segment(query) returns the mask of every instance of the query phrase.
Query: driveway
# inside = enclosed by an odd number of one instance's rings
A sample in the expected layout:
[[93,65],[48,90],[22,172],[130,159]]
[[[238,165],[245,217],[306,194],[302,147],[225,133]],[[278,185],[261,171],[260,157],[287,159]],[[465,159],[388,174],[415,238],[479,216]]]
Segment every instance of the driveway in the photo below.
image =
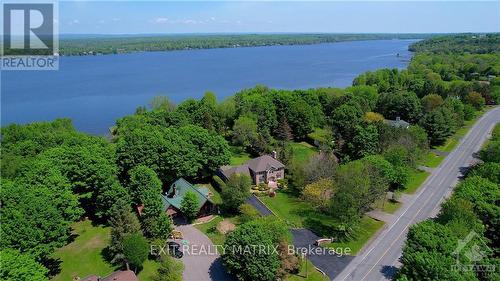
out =
[[183,281],[217,281],[234,280],[227,272],[223,265],[220,257],[216,251],[214,246],[208,237],[192,225],[185,224],[177,226],[176,229],[182,232],[185,243],[181,243],[183,249],[184,255],[181,260],[184,262]]
[[263,216],[266,216],[273,215],[273,214],[269,208],[259,200],[256,196],[252,194],[247,200],[247,203],[255,207],[259,213]]
[[355,257],[346,255],[340,256],[330,252],[318,251],[323,249],[322,247],[314,246],[314,242],[321,237],[319,237],[311,231],[307,229],[290,229],[293,236],[293,243],[296,248],[306,248],[311,249],[311,253],[307,255],[307,258],[318,268],[326,274],[327,274],[330,279],[332,279],[340,273],[350,262]]

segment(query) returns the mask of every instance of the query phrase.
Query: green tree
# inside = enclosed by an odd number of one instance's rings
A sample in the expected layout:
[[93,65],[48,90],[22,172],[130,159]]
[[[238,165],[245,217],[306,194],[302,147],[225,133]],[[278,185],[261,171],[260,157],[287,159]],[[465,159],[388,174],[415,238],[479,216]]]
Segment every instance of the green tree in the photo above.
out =
[[248,175],[238,174],[231,175],[223,189],[221,195],[223,202],[223,208],[230,212],[234,212],[238,211],[239,207],[247,200],[250,195],[250,189],[252,182]]
[[143,165],[139,165],[129,171],[129,177],[130,179],[127,187],[135,204],[145,206],[141,213],[147,217],[155,216],[162,212],[162,203],[161,198],[162,184],[153,170]]
[[[279,254],[273,251],[260,251],[253,245],[258,245],[271,248],[279,245],[279,242],[285,240],[288,233],[286,226],[281,222],[276,220],[258,219],[240,225],[237,229],[229,234],[224,244],[227,249],[236,249],[235,251],[226,251],[222,256],[223,261],[228,271],[236,276],[238,280],[275,280],[281,265]],[[245,249],[245,247],[256,249],[255,251],[238,251],[237,249]]]
[[361,158],[365,156],[372,155],[377,153],[379,148],[379,135],[377,127],[374,125],[369,125],[365,126],[356,126],[354,136],[351,142],[348,143],[348,153],[353,159],[357,159]]
[[184,196],[181,203],[181,208],[180,208],[182,212],[187,218],[187,219],[191,221],[196,218],[197,215],[199,210],[199,200],[197,196],[194,192],[190,191],[188,191]]
[[139,221],[136,215],[132,211],[131,207],[127,202],[122,200],[118,200],[115,205],[111,209],[111,216],[108,223],[111,227],[111,240],[110,244],[109,249],[113,256],[113,260],[114,262],[122,260],[124,251],[123,244],[125,236],[130,234],[141,233],[141,229]]
[[452,266],[456,263],[455,257],[451,254],[457,247],[457,237],[451,230],[444,226],[435,222],[428,220],[411,227],[407,236],[407,240],[403,249],[402,267],[398,274],[397,280],[427,280],[478,280],[472,271],[461,271],[451,270]]
[[175,104],[171,101],[170,101],[168,97],[164,96],[156,96],[150,101],[149,106],[152,110],[164,110],[171,111],[175,110]]
[[237,119],[236,119],[234,124],[233,129],[232,139],[234,144],[239,145],[245,147],[251,147],[255,141],[258,137],[257,126],[257,121],[249,116],[241,116]]
[[431,94],[424,96],[421,101],[424,112],[430,112],[435,109],[443,105],[444,104],[444,100],[443,99],[440,95],[434,94]]
[[412,92],[403,91],[401,92],[389,93],[385,93],[380,96],[377,107],[378,109],[377,111],[385,117],[389,119],[395,119],[398,117],[411,123],[415,123],[419,121],[422,111],[422,107],[419,99],[416,94]]
[[158,274],[153,277],[153,281],[182,281],[182,275],[184,267],[182,262],[176,260],[172,257],[166,255],[162,255],[160,262],[160,266],[158,269]]
[[377,104],[378,99],[379,95],[376,88],[372,86],[360,85],[358,86],[354,86],[346,88],[346,90],[352,97],[356,102],[360,104],[364,112],[368,112],[374,110]]
[[169,236],[173,229],[171,219],[166,213],[162,212],[158,216],[154,217],[146,217],[142,222],[142,227],[144,231],[145,236],[150,238],[159,239],[164,239],[166,240]]
[[480,110],[485,104],[485,100],[480,93],[473,91],[469,93],[468,94],[466,98],[466,102],[471,105],[477,110]]
[[421,122],[422,127],[426,130],[428,135],[430,144],[434,146],[443,144],[449,136],[453,134],[453,118],[452,114],[448,108],[441,107],[425,115]]
[[147,258],[149,253],[149,245],[146,239],[139,233],[129,234],[124,237],[123,244],[123,249],[124,259],[131,267],[135,269],[135,273],[136,272],[141,269],[144,262]]
[[488,162],[474,167],[473,168],[468,175],[469,176],[477,176],[490,180],[490,181],[495,183],[500,184],[500,163],[496,162]]
[[10,249],[4,249],[0,251],[1,266],[0,269],[0,279],[7,281],[44,281],[49,279],[47,277],[48,271],[43,265],[39,263],[31,256],[27,254],[23,254],[16,250]]
[[[73,221],[68,218],[66,208],[77,210],[79,208],[73,194],[61,189],[57,197],[50,188],[39,186],[32,188],[2,179],[1,200],[2,205],[1,214],[2,220],[0,248],[12,248],[20,250],[23,253],[28,253],[40,260],[50,255],[54,249],[65,245],[69,234],[70,225]],[[64,198],[68,200],[64,205],[58,201]]]
[[362,119],[363,113],[358,107],[352,105],[344,104],[334,110],[332,118],[332,123],[333,125],[344,139],[349,139],[355,131],[356,125],[360,123]]
[[302,193],[302,197],[305,201],[309,203],[317,210],[322,212],[326,212],[329,208],[330,200],[334,195],[336,189],[334,183],[332,179],[320,179],[319,181],[306,185]]
[[483,161],[488,162],[493,162],[500,163],[500,140],[492,141],[490,141],[484,149],[480,152],[480,156]]

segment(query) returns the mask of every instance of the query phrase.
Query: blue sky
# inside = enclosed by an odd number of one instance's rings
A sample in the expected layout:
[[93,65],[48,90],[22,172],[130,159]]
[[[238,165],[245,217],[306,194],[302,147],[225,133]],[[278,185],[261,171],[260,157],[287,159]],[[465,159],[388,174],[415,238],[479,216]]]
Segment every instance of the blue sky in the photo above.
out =
[[391,33],[470,32],[500,32],[500,1],[363,1],[325,1],[321,2],[305,1],[286,2],[282,1],[261,1],[257,2],[241,1],[227,1],[223,2],[209,1],[202,2],[180,1],[157,1],[153,2],[143,1],[69,1],[59,3],[59,33],[100,34],[174,33],[224,33],[257,32],[314,32]]

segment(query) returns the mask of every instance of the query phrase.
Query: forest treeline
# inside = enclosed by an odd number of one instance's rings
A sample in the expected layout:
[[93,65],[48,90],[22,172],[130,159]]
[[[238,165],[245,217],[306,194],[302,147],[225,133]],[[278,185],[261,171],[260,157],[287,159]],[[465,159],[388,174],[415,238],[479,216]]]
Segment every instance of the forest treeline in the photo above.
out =
[[250,34],[202,35],[187,34],[183,35],[169,35],[112,37],[80,38],[68,38],[60,40],[60,55],[83,55],[110,54],[134,52],[149,51],[164,51],[194,49],[227,48],[286,45],[299,45],[340,42],[345,41],[395,39],[423,39],[434,35],[426,34]]

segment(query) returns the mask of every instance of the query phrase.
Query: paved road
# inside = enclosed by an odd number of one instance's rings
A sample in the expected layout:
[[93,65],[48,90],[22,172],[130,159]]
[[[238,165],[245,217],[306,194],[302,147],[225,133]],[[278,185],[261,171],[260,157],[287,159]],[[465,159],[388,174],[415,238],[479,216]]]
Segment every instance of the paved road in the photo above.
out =
[[176,227],[176,229],[182,232],[184,240],[187,242],[184,251],[184,255],[181,260],[183,261],[185,267],[183,273],[183,280],[186,281],[229,281],[233,279],[227,272],[222,264],[220,256],[217,253],[210,239],[204,234],[192,225],[185,224]]
[[335,280],[358,280],[377,281],[389,279],[394,273],[400,257],[408,228],[412,225],[435,215],[438,211],[443,199],[450,194],[457,182],[462,172],[473,160],[473,154],[479,150],[496,123],[500,122],[500,107],[496,107],[480,118],[458,145],[455,150],[448,155],[438,168],[433,171],[419,191],[406,206],[396,214],[394,221],[387,226],[370,245],[347,266]]

